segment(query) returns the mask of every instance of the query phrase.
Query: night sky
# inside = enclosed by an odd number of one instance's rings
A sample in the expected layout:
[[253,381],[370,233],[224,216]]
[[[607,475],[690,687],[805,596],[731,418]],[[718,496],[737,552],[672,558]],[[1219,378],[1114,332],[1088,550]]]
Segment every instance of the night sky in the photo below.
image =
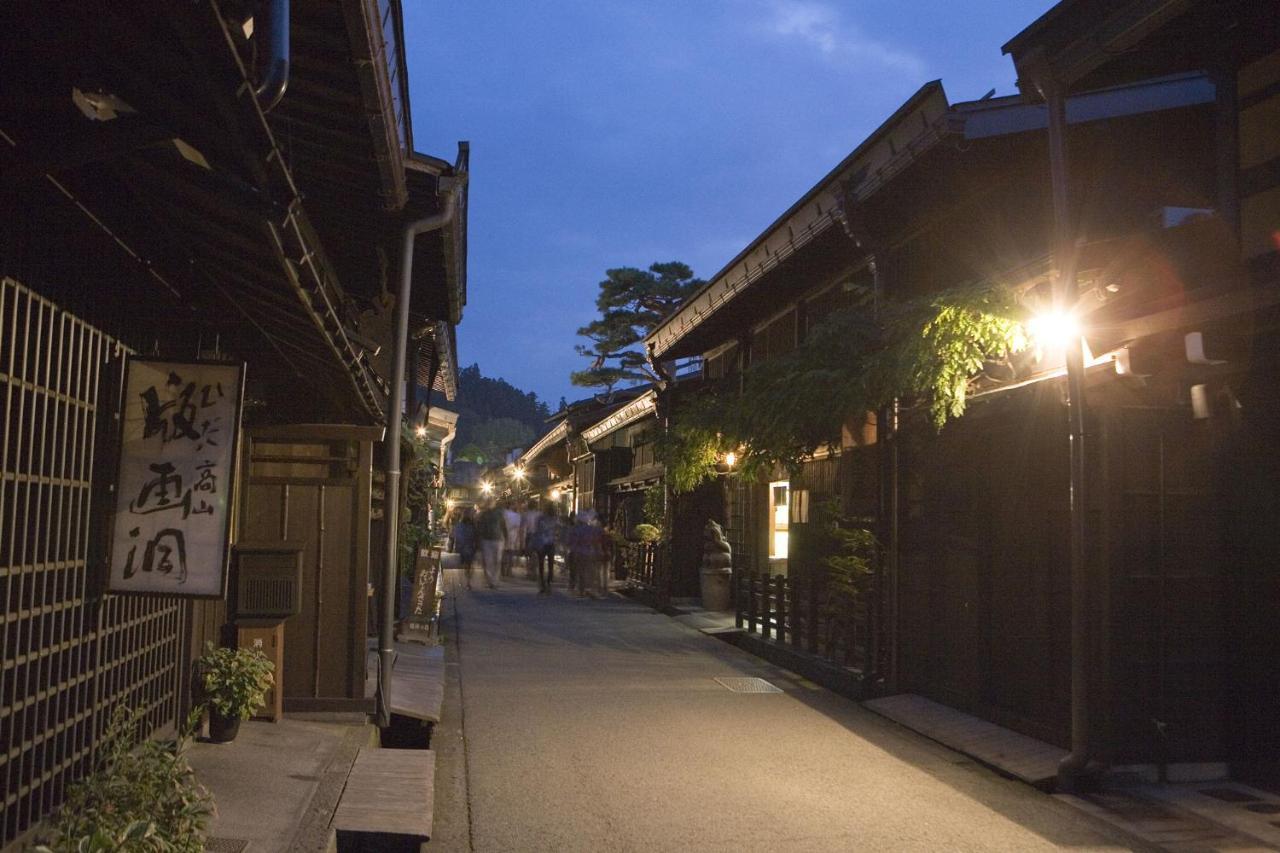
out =
[[1050,0],[985,0],[979,3],[932,0],[681,0],[469,0],[461,3],[411,0],[404,3],[415,146],[420,151],[453,160],[458,139],[471,140],[468,303],[458,334],[461,365],[478,362],[486,375],[500,376],[550,402],[585,395],[568,383],[569,372],[586,364],[573,350],[576,329],[593,318],[596,288],[606,268],[682,259],[705,279],[714,274],[874,129],[923,83],[940,77],[952,102],[1014,91],[1014,68],[999,46],[1049,8]]

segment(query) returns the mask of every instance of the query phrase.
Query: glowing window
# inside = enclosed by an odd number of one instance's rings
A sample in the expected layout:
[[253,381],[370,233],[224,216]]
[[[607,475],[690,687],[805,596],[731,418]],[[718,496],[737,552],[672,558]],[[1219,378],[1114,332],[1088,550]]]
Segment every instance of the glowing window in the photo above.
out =
[[788,481],[778,481],[770,483],[770,559],[785,559],[788,555],[790,508],[790,490]]

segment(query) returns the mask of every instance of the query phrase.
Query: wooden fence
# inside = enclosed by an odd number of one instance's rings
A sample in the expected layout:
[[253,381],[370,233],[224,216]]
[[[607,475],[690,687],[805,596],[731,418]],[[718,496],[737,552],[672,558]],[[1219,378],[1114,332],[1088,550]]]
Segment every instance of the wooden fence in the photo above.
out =
[[737,627],[830,661],[838,665],[864,669],[869,659],[870,614],[865,602],[839,605],[829,595],[824,577],[819,576],[811,580],[735,570],[732,579],[732,590]]
[[660,604],[669,603],[671,592],[670,548],[668,543],[647,543],[630,542],[614,546],[614,557],[617,574],[634,587],[638,587],[656,598]]

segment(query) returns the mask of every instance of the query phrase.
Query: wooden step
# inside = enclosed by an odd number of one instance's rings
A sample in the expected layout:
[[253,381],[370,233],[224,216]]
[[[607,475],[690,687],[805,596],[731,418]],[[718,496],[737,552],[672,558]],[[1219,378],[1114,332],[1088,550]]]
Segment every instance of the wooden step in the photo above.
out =
[[362,748],[354,763],[332,821],[332,826],[338,833],[340,842],[344,835],[366,835],[426,842],[431,836],[433,819],[435,754],[428,750]]

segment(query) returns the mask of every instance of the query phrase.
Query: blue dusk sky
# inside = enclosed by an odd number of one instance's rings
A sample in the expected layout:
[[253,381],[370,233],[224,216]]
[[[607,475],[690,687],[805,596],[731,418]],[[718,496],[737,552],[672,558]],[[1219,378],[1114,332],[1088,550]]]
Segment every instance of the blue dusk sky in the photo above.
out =
[[607,268],[681,259],[703,279],[713,275],[882,122],[924,82],[940,78],[952,102],[1014,92],[1014,69],[999,47],[1050,7],[1052,0],[680,0],[466,0],[404,0],[405,26],[416,149],[452,160],[458,139],[471,141],[468,302],[458,334],[460,362],[534,392],[550,404],[586,395],[568,382],[569,372],[586,364],[574,351],[576,329],[593,319],[596,289]]

